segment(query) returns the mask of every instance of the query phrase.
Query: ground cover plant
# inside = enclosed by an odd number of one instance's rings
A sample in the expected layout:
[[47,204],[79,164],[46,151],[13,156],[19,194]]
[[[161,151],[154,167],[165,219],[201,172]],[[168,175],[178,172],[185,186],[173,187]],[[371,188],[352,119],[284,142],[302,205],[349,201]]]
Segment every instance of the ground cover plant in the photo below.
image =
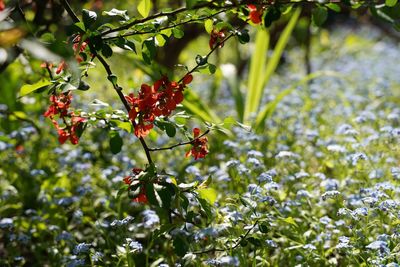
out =
[[[387,37],[389,31],[398,28],[399,5],[396,0],[379,3],[355,2],[187,1],[180,3],[146,0],[109,3],[105,1],[72,2],[64,1],[0,1],[0,60],[1,66],[0,179],[0,264],[6,266],[398,266],[399,203],[398,199],[400,172],[398,150],[399,126],[398,89],[400,82],[395,59],[399,54],[394,32]],[[373,24],[330,29],[330,21],[345,13],[370,14],[373,19],[382,18],[393,25],[377,30]]]

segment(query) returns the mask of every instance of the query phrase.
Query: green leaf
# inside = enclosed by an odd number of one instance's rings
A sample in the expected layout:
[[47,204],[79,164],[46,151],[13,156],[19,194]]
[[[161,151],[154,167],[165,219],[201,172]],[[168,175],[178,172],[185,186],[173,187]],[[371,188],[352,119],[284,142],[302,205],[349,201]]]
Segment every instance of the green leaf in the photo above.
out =
[[172,33],[175,38],[180,39],[184,36],[184,31],[179,27],[175,27],[172,29]]
[[97,19],[97,14],[94,12],[89,10],[83,9],[82,12],[82,19],[84,24],[86,28],[89,28]]
[[113,154],[118,154],[121,150],[123,143],[123,141],[118,132],[119,131],[110,131],[109,135],[110,137],[109,144],[110,142],[110,149]]
[[146,188],[146,195],[148,200],[150,204],[158,206],[160,206],[160,204],[157,199],[156,194],[153,183],[146,183],[145,190]]
[[86,91],[90,89],[90,85],[84,81],[82,79],[81,81],[80,79],[79,84],[77,89],[79,90]]
[[332,10],[336,12],[340,12],[341,11],[341,7],[337,4],[333,3],[328,3],[330,4],[326,4],[325,6]]
[[150,11],[152,7],[152,3],[151,0],[141,0],[137,7],[137,9],[139,13],[142,17],[146,17],[148,16]]
[[156,40],[156,43],[158,47],[163,47],[165,44],[167,40],[168,39],[164,36],[165,35],[159,34],[155,36]]
[[261,247],[262,244],[260,239],[256,237],[252,236],[250,238],[249,236],[246,240],[252,244],[257,247]]
[[397,4],[398,0],[385,0],[385,5],[389,7],[393,7]]
[[312,15],[312,19],[313,23],[317,26],[321,26],[326,20],[328,15],[327,8],[325,7],[320,6],[314,9],[313,8]]
[[207,200],[211,205],[214,205],[215,202],[217,197],[217,191],[215,189],[211,188],[204,188],[202,189],[198,189],[197,192],[198,192],[200,197],[203,199]]
[[[258,109],[260,104],[260,100],[264,90],[277,67],[282,56],[284,50],[288,42],[292,32],[301,13],[301,9],[296,9],[294,12],[285,28],[281,34],[276,45],[273,53],[267,64],[264,54],[267,49],[263,50],[267,44],[263,43],[257,47],[257,40],[256,41],[256,50],[253,55],[250,67],[249,91],[246,101],[244,112],[244,118],[246,122],[249,118],[250,114],[256,112]],[[268,40],[260,40],[264,42],[269,41],[269,37],[267,36]],[[258,34],[262,34],[262,32],[256,34],[258,38]],[[255,61],[254,66],[253,65],[253,60]],[[262,58],[260,60],[256,57]]]
[[265,53],[265,51],[268,51],[270,36],[268,31],[262,28],[258,28],[255,39],[255,47],[251,57],[250,66],[248,77],[247,92],[245,105],[244,110],[244,118],[248,119],[251,114],[257,111],[259,101],[260,101],[263,90],[263,73],[264,73],[267,60]]
[[103,44],[101,51],[103,55],[107,58],[111,57],[113,53],[113,52],[110,46],[106,44]]
[[210,204],[204,199],[203,199],[199,197],[197,198],[200,205],[203,210],[206,214],[206,217],[207,215],[208,219],[211,219],[212,217],[212,213]]
[[130,19],[128,15],[127,14],[127,10],[119,10],[114,8],[109,11],[103,11],[103,15],[106,15],[112,17],[119,17],[123,19],[124,20],[128,20]]
[[108,76],[107,79],[115,86],[117,86],[117,80],[118,80],[116,75],[112,74]]
[[171,206],[172,192],[166,187],[165,187],[157,192],[160,197],[162,206],[164,209],[169,209]]
[[204,56],[197,55],[195,59],[196,63],[200,66],[202,66],[206,64],[207,64],[207,58],[208,57]]
[[129,133],[132,133],[132,124],[129,122],[125,122],[117,120],[114,120],[112,121],[116,126],[117,127],[126,131]]
[[51,82],[49,81],[43,80],[33,84],[27,84],[22,86],[19,93],[19,97],[22,97],[35,91],[47,86],[51,84]]
[[279,8],[274,6],[270,6],[265,13],[264,20],[264,26],[268,28],[269,27],[270,27],[272,23],[280,18],[281,14],[281,12]]
[[213,23],[214,23],[212,19],[207,19],[206,21],[205,19],[204,25],[205,29],[208,34],[212,34],[211,33],[213,29]]
[[179,236],[175,236],[174,239],[173,243],[174,249],[177,255],[181,257],[183,257],[189,249],[189,246],[186,241],[182,237],[178,235]]
[[296,223],[292,217],[288,217],[286,218],[281,218],[281,220],[292,225],[296,227],[298,227],[297,223]]
[[166,123],[165,126],[165,130],[168,136],[170,137],[174,137],[176,134],[176,130],[175,126],[171,123]]
[[268,223],[265,222],[260,224],[259,223],[258,227],[261,233],[268,233],[269,229],[269,227]]
[[243,29],[239,31],[238,30],[237,35],[238,39],[241,44],[244,44],[249,42],[250,40],[250,36],[247,29]]
[[149,38],[143,42],[142,49],[142,56],[144,60],[147,64],[151,64],[151,62],[154,58],[156,54],[155,39],[156,38]]

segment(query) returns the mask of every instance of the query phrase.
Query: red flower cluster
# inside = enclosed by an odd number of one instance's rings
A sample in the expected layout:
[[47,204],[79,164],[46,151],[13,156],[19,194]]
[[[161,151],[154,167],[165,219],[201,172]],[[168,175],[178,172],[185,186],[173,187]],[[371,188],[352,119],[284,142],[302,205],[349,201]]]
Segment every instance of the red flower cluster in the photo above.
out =
[[81,39],[81,35],[77,35],[72,41],[73,45],[72,47],[75,55],[75,57],[78,63],[80,63],[84,60],[83,59],[79,54],[79,53],[84,52],[84,51],[88,45],[88,41],[82,41]]
[[204,158],[208,153],[208,138],[204,136],[199,138],[200,134],[200,129],[198,128],[194,128],[193,131],[194,138],[192,142],[191,141],[192,146],[191,150],[190,150],[186,153],[186,157],[193,156],[195,160],[199,159],[200,158]]
[[247,6],[250,11],[249,15],[249,19],[254,23],[256,24],[260,24],[262,22],[263,8],[256,8],[258,7],[252,4],[247,5]]
[[[146,204],[148,203],[148,199],[147,199],[145,183],[141,182],[140,187],[139,193],[136,197],[131,200],[134,202],[136,202]],[[138,168],[134,168],[132,171],[134,175],[130,176],[128,176],[123,179],[124,183],[130,186],[133,182],[135,177],[143,171],[142,169]]]
[[4,0],[0,0],[0,11],[3,11],[5,9],[5,5],[3,1]]
[[219,31],[215,30],[212,30],[210,37],[209,44],[210,49],[213,49],[216,44],[219,44],[219,48],[222,48],[224,44],[222,43],[221,43],[225,38],[225,34],[223,30]]
[[[73,39],[72,44],[73,42],[72,48],[74,52],[75,58],[78,63],[81,63],[83,60],[82,56],[79,53],[84,52],[88,45],[88,41],[81,41],[81,37],[82,36],[78,35]],[[56,70],[55,72],[56,74],[60,74],[67,66],[66,62],[63,59],[58,65]],[[53,63],[43,62],[39,67],[51,69],[53,68]],[[1,6],[1,0],[0,1],[0,8]]]
[[[45,117],[49,117],[56,128],[60,137],[58,139],[61,144],[63,144],[69,139],[72,144],[78,144],[79,138],[76,133],[77,129],[85,122],[85,119],[76,115],[72,112],[68,112],[72,99],[72,95],[69,91],[68,93],[57,95],[51,95],[50,100],[52,103],[44,114]],[[59,115],[59,118],[63,120],[65,127],[62,128],[54,117],[55,115]],[[68,124],[67,120],[68,116],[70,119]]]
[[183,91],[187,84],[191,82],[193,78],[192,75],[188,74],[184,78],[181,83],[174,82],[170,82],[166,76],[155,82],[153,86],[142,84],[138,96],[131,94],[125,97],[131,107],[129,114],[130,120],[135,122],[137,120],[135,127],[135,134],[138,138],[147,136],[153,127],[153,123],[156,117],[163,116],[168,117],[180,102],[184,100]]

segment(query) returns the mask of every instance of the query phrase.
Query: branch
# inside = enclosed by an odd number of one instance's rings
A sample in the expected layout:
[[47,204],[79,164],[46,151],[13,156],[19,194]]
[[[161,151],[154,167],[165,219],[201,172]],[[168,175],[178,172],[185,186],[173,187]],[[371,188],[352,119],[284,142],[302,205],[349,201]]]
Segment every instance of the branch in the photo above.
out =
[[180,146],[191,144],[195,141],[206,135],[210,132],[210,129],[207,129],[204,133],[197,137],[192,140],[186,142],[182,142],[172,145],[168,147],[156,148],[148,148],[150,152],[151,151],[156,151],[169,150],[174,148]]
[[[204,58],[206,62],[207,62],[210,55],[215,51],[228,40],[234,36],[236,35],[236,30],[226,37],[226,38],[219,42],[215,44],[213,48],[210,51]],[[196,71],[200,66],[204,65],[203,62],[198,62],[200,63],[197,63],[195,67],[194,67],[183,76],[178,82],[179,83],[181,83],[185,77],[185,76],[190,74]]]
[[[107,73],[108,77],[109,78],[113,76],[112,70],[108,64],[102,56],[98,54],[97,53],[92,44],[92,43],[89,42],[89,46],[90,50],[94,57],[97,57],[103,66]],[[125,107],[129,115],[130,107],[122,92],[122,87],[118,86],[117,84],[113,82],[109,79],[118,95],[121,101]],[[80,21],[79,19],[71,8],[69,4],[66,0],[62,0],[61,2],[63,6],[66,10],[69,15],[75,23]],[[139,140],[145,152],[148,161],[151,166],[153,162],[147,145],[143,137],[140,137]],[[131,120],[132,124],[135,128],[136,124],[135,122]]]
[[168,17],[173,16],[186,11],[192,10],[196,10],[204,8],[223,8],[221,9],[228,8],[232,8],[237,7],[242,5],[233,4],[221,6],[215,6],[213,2],[206,2],[208,3],[203,3],[198,5],[191,8],[184,7],[168,12],[162,12],[152,15],[149,16],[145,18],[135,20],[130,23],[127,24],[113,29],[108,30],[100,34],[102,36],[115,32],[128,29],[131,27],[136,25],[142,23],[161,17],[166,16]]
[[247,232],[238,239],[233,247],[219,248],[211,248],[206,250],[191,252],[194,254],[203,254],[213,252],[221,252],[234,249],[238,247],[242,241],[246,238],[255,227],[258,223],[259,219],[258,221],[257,219],[251,228],[247,230]]
[[74,22],[75,23],[79,22],[80,21],[79,19],[72,9],[67,0],[61,0],[61,3],[64,8],[67,12]]
[[[159,28],[157,31],[159,32],[168,29],[187,24],[198,21],[202,21],[216,16],[219,14],[226,12],[229,9],[223,9],[225,10],[221,10],[211,15],[206,16],[195,19],[192,19],[172,25],[165,26],[164,28]],[[136,35],[143,34],[147,34],[154,33],[154,30],[150,30],[146,31],[134,31],[115,36],[109,37],[104,37],[103,40],[110,40],[122,37],[126,37]]]

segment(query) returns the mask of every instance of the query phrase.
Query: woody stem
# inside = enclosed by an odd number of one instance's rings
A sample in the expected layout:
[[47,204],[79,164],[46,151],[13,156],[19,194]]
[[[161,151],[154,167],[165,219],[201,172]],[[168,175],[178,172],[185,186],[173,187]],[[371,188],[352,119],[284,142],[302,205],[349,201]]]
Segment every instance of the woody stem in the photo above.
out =
[[[131,109],[126,99],[122,92],[122,87],[118,86],[117,82],[113,82],[110,78],[114,76],[112,72],[110,67],[103,57],[97,53],[92,44],[89,41],[89,46],[90,50],[94,57],[97,57],[103,66],[107,73],[109,79],[118,95],[120,99],[129,114],[130,109]],[[75,23],[80,21],[79,19],[70,6],[67,0],[62,0],[61,2],[67,12],[74,22]],[[144,150],[149,164],[152,165],[153,163],[149,150],[149,149],[143,137],[140,137],[139,140]],[[131,121],[132,124],[135,128],[136,124],[134,121],[133,121]]]

